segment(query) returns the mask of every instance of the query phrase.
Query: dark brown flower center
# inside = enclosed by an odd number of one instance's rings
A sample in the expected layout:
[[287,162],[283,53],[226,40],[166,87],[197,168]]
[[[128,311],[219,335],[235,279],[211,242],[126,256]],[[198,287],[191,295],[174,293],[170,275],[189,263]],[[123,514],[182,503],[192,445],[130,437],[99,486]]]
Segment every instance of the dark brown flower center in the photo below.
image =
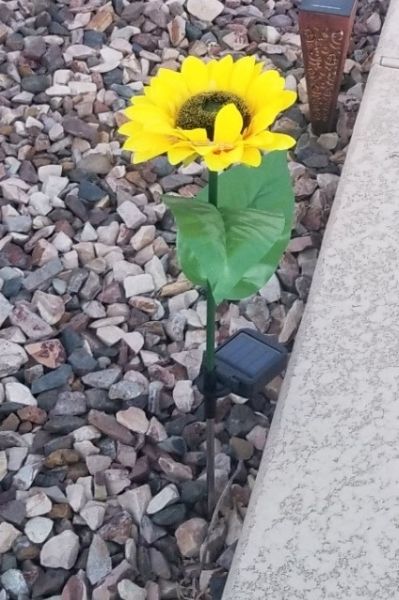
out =
[[183,104],[178,113],[176,122],[176,126],[187,130],[199,128],[205,128],[209,139],[213,141],[215,119],[220,109],[227,104],[233,103],[242,115],[243,121],[243,130],[250,124],[250,112],[245,102],[237,95],[231,92],[217,91],[211,91],[198,94],[190,98]]

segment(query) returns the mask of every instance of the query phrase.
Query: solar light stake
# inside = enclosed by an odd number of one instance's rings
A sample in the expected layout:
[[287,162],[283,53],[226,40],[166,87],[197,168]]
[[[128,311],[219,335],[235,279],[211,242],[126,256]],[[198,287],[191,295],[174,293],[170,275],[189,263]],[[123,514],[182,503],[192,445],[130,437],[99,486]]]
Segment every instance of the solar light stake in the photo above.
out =
[[303,0],[299,12],[299,25],[303,55],[311,121],[313,130],[316,135],[331,131],[334,125],[338,95],[349,44],[350,37],[356,12],[357,0]]
[[[206,425],[207,429],[206,443],[207,461],[206,472],[207,470],[207,495],[208,515],[211,517],[215,504],[215,452],[214,448],[215,438],[216,386],[215,359],[215,333],[216,305],[212,293],[211,287],[208,283],[207,292],[207,313],[206,338],[204,396]],[[208,198],[210,203],[217,207],[218,176],[217,172],[209,171],[209,189]]]

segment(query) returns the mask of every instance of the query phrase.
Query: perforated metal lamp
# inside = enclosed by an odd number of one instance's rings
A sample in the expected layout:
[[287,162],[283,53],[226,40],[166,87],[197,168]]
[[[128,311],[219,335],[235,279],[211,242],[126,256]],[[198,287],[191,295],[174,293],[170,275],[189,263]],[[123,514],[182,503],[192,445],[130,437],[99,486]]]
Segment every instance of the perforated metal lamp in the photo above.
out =
[[299,27],[308,93],[311,123],[314,133],[318,135],[333,130],[334,126],[338,96],[349,45],[350,37],[356,13],[357,0],[302,0],[299,12]]

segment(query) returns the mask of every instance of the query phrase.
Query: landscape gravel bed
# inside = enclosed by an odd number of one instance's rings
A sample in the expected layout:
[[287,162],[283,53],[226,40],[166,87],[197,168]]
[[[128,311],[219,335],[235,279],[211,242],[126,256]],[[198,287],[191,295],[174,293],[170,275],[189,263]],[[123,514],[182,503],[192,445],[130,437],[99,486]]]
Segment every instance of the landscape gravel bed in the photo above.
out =
[[175,226],[161,198],[165,191],[191,198],[206,182],[206,171],[200,163],[174,169],[164,157],[133,167],[115,129],[124,122],[123,109],[161,65],[175,70],[188,53],[202,58],[252,54],[285,74],[288,89],[298,90],[298,102],[274,126],[298,139],[289,164],[296,192],[295,223],[291,242],[275,276],[257,295],[239,303],[223,303],[218,310],[218,341],[246,326],[276,337],[290,349],[303,312],[326,224],[387,5],[387,0],[360,1],[339,101],[336,131],[316,137],[311,134],[297,20],[297,0],[148,0],[6,0],[0,7],[0,599],[105,600],[220,599],[239,535],[282,380],[275,378],[262,395],[250,401],[231,395],[217,401],[216,480],[219,495],[224,493],[210,524],[206,515],[205,426],[201,397],[191,382],[199,371],[205,339],[205,302],[202,290],[193,288],[180,272],[175,255]]

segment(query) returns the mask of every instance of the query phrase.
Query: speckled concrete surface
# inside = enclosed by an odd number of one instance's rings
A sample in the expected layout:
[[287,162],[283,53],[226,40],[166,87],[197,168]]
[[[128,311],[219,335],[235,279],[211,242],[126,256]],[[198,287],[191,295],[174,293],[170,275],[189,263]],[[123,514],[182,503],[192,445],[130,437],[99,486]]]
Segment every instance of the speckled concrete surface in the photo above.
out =
[[370,76],[313,282],[313,286],[272,427],[238,550],[222,600],[399,600],[399,216],[399,70],[374,65]]

